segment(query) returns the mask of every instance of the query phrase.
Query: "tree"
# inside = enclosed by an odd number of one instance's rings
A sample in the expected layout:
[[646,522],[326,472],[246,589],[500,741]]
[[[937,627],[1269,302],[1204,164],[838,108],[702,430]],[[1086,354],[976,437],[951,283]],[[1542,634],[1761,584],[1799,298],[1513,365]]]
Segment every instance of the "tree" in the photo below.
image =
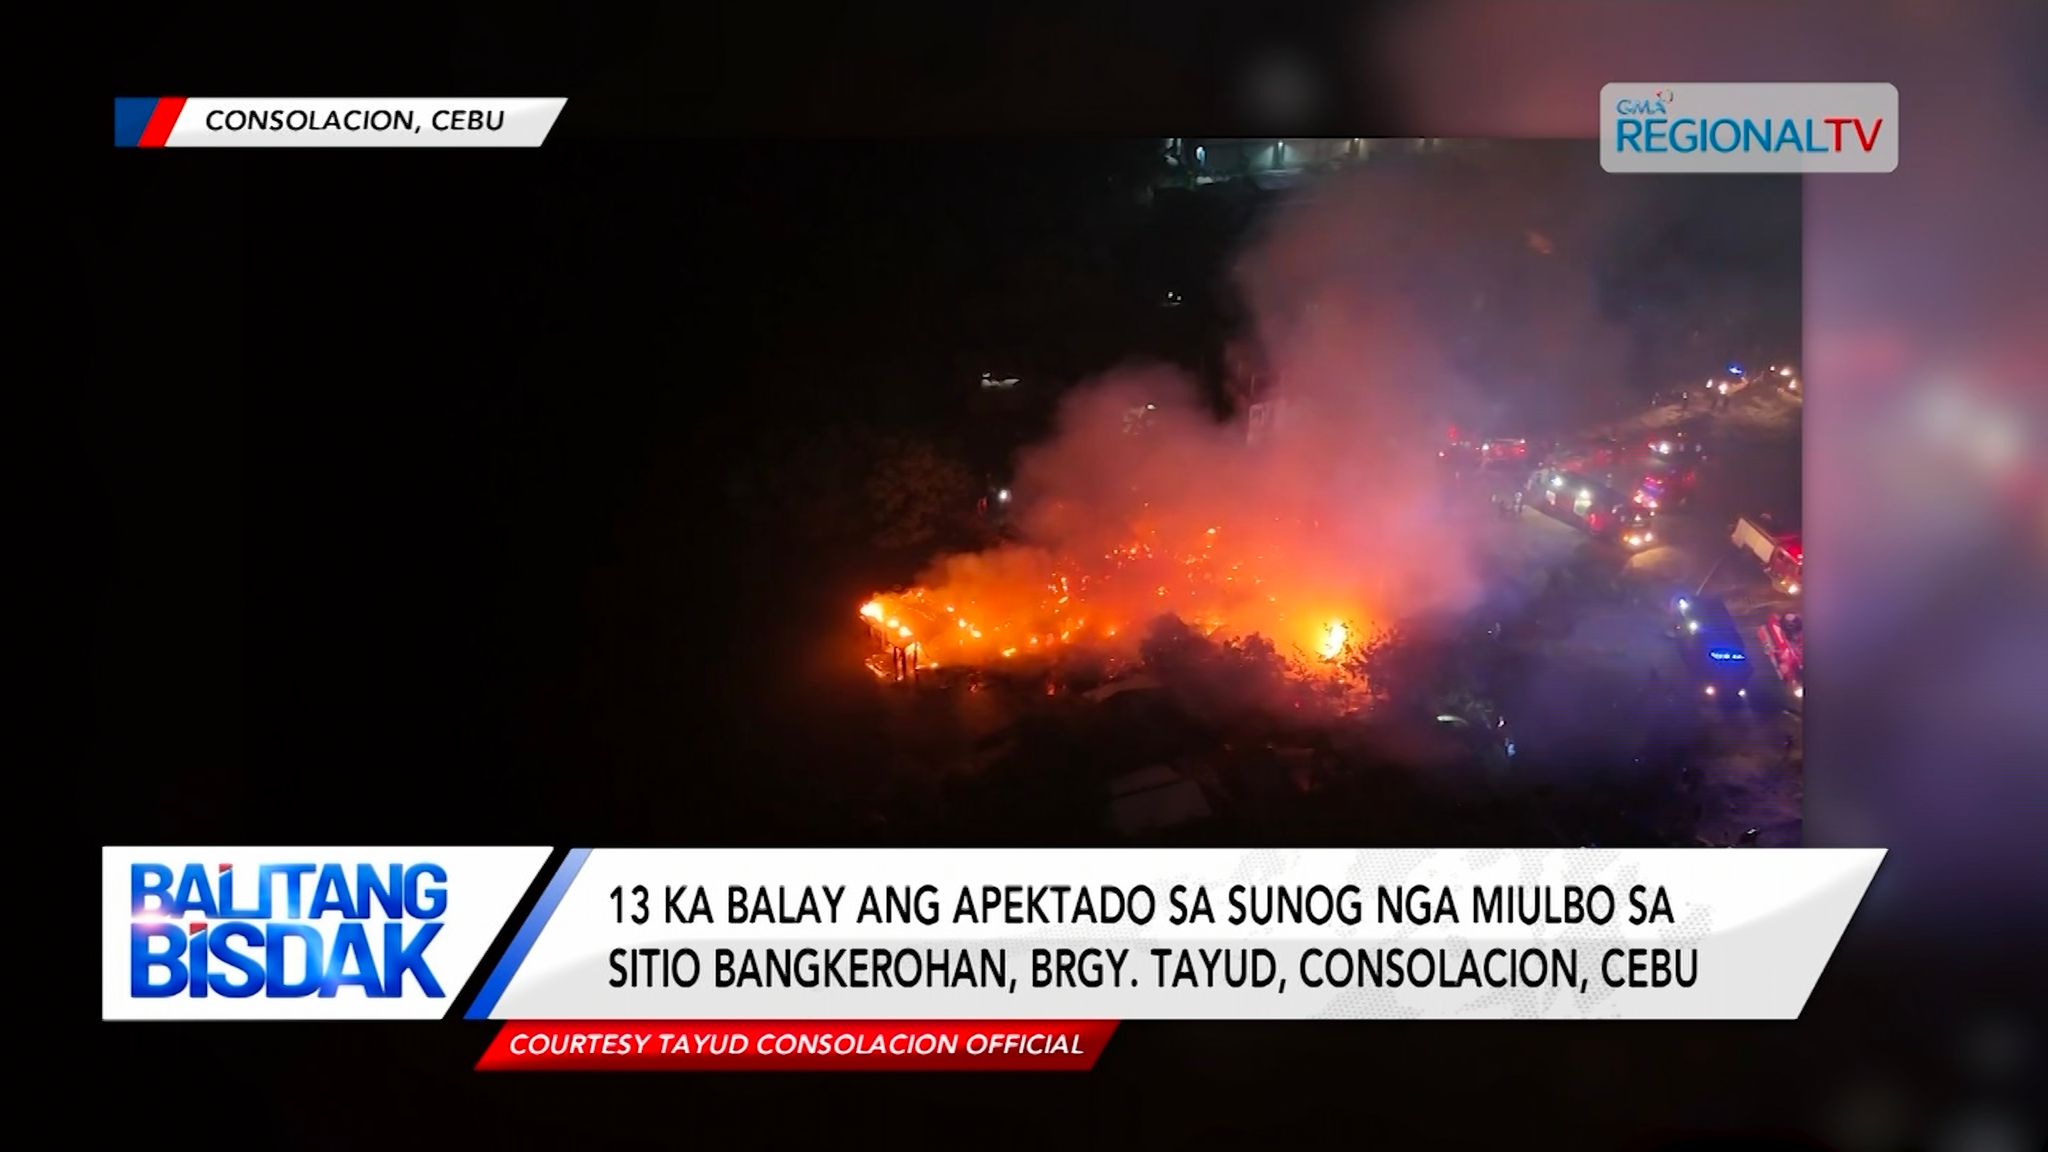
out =
[[1219,640],[1207,637],[1176,616],[1166,615],[1153,621],[1140,647],[1145,666],[1188,713],[1223,726],[1270,722],[1276,718],[1299,718],[1299,707],[1312,702],[1314,686],[1302,678],[1270,639],[1259,635]]
[[972,473],[962,462],[928,442],[912,438],[891,436],[878,439],[865,486],[874,544],[883,549],[899,549],[930,545],[944,538],[962,524],[973,505],[976,484]]
[[1344,659],[1345,670],[1362,679],[1373,698],[1399,711],[1412,713],[1451,714],[1477,722],[1490,722],[1495,712],[1489,691],[1489,664],[1498,641],[1488,635],[1428,636],[1388,627],[1348,652]]
[[729,470],[726,495],[733,513],[742,523],[775,525],[775,532],[754,532],[749,539],[793,536],[809,545],[842,544],[861,531],[861,491],[847,479],[860,476],[867,467],[871,449],[868,437],[858,428],[836,427],[809,432],[762,429]]

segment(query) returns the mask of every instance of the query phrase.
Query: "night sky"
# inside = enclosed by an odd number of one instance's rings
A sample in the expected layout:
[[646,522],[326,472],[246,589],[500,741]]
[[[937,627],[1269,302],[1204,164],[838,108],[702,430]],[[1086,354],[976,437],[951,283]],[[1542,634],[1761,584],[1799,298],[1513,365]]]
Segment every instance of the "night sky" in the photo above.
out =
[[[120,156],[122,258],[171,339],[103,341],[111,389],[90,411],[96,495],[107,518],[100,656],[103,763],[189,758],[191,771],[250,783],[215,793],[152,770],[136,786],[160,799],[122,814],[132,840],[160,839],[172,812],[186,839],[285,808],[318,825],[337,780],[369,776],[405,798],[376,816],[390,838],[447,836],[451,811],[488,807],[492,829],[560,840],[567,817],[587,841],[701,826],[772,837],[790,811],[770,764],[800,775],[816,756],[859,760],[857,725],[829,714],[791,725],[778,692],[799,646],[881,570],[856,536],[832,532],[833,501],[861,486],[860,462],[836,446],[852,427],[930,439],[987,473],[1040,427],[1057,388],[1139,355],[1170,358],[1209,379],[1242,311],[1232,297],[1231,259],[1266,209],[1228,197],[1140,206],[1158,141],[594,144],[571,137],[533,154],[277,153]],[[1616,222],[1587,297],[1635,329],[1638,362],[1663,369],[1676,325],[1704,299],[1744,303],[1748,285],[1795,283],[1796,195],[1768,180],[1744,192],[1779,215],[1677,197]],[[976,377],[988,369],[1025,375],[1039,399],[992,434],[969,418]],[[1796,306],[1772,301],[1758,313],[1796,330]],[[760,807],[763,825],[735,824],[715,807]],[[1156,307],[1169,284],[1190,297],[1181,311]]]

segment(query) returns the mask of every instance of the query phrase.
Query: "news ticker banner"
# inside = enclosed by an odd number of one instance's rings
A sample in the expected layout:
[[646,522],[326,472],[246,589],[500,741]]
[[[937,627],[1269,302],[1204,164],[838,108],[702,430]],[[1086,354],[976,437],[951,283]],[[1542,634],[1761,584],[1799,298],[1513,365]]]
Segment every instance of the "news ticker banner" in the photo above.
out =
[[549,848],[155,848],[104,848],[103,1017],[117,1020],[420,1019],[448,1017],[473,976],[484,975],[463,1016],[507,1023],[479,1068],[1087,1067],[1118,1020],[1435,1019],[1796,1019],[1882,859],[1883,850],[570,849],[543,879]]
[[114,101],[114,143],[117,148],[335,148],[340,147],[537,148],[544,142],[566,104],[564,97],[414,98],[279,98],[117,97]]
[[1899,163],[1899,92],[1889,83],[1617,83],[1604,86],[1599,93],[1600,150],[1604,170],[1622,173],[1890,173]]

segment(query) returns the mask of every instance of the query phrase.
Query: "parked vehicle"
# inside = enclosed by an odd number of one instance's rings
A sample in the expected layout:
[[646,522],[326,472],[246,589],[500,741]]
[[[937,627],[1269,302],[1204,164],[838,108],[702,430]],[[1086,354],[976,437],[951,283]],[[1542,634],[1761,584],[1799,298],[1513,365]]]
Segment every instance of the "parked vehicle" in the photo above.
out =
[[1757,632],[1764,652],[1794,700],[1803,700],[1803,618],[1797,613],[1772,613]]
[[1739,629],[1724,603],[1717,598],[1696,595],[1677,597],[1673,603],[1674,619],[1673,634],[1679,643],[1682,654],[1703,695],[1729,705],[1747,698],[1751,669]]
[[1635,551],[1650,546],[1655,540],[1651,513],[1623,496],[1603,480],[1560,468],[1548,467],[1533,472],[1525,487],[1525,502],[1600,539],[1611,540]]
[[1799,595],[1802,589],[1803,547],[1801,536],[1796,532],[1780,531],[1769,516],[1739,518],[1731,535],[1731,541],[1757,558],[1776,588],[1787,595]]

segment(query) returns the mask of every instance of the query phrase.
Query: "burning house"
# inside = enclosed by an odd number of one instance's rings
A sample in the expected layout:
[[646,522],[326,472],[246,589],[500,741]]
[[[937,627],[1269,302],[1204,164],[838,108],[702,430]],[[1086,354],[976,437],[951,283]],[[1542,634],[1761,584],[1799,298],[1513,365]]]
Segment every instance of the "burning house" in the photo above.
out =
[[[1375,178],[1332,186],[1340,195],[1293,200],[1239,261],[1235,274],[1246,312],[1221,362],[1227,417],[1195,379],[1169,366],[1127,367],[1063,395],[1052,433],[1018,457],[1013,481],[1023,494],[1010,539],[995,548],[940,557],[908,590],[872,598],[869,621],[891,653],[885,667],[897,676],[897,647],[923,671],[931,665],[1000,668],[1039,660],[1055,666],[1069,653],[1136,661],[1162,619],[1218,644],[1258,640],[1297,671],[1326,680],[1345,680],[1346,656],[1389,624],[1469,607],[1481,592],[1478,543],[1462,520],[1446,515],[1437,457],[1448,381],[1460,376],[1446,360],[1440,311],[1417,289],[1498,272],[1493,265],[1443,267],[1439,251],[1415,240],[1426,224],[1452,234],[1496,218],[1501,192],[1454,165],[1391,168]],[[1529,255],[1517,226],[1513,261]],[[1371,200],[1376,211],[1357,211],[1354,199]]]
[[926,644],[939,633],[938,623],[915,602],[893,598],[886,604],[878,598],[861,607],[860,616],[878,650],[868,658],[868,667],[882,680],[916,683],[921,674],[935,672],[939,666],[926,655]]

